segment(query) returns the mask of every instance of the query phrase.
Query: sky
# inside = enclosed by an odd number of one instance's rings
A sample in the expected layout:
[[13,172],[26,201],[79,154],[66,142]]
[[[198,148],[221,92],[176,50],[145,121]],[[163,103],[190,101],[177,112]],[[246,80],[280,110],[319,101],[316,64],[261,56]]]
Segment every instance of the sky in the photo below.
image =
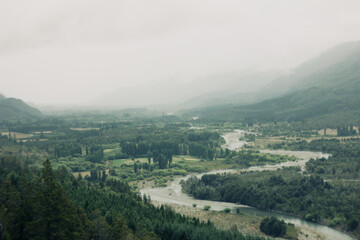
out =
[[28,102],[42,105],[61,104],[86,104],[100,96],[119,88],[149,86],[152,82],[165,81],[177,81],[190,82],[208,75],[238,71],[261,71],[273,69],[288,70],[332,47],[343,42],[360,40],[360,0],[184,0],[180,1],[164,0],[109,0],[105,1],[91,0],[0,0],[0,92],[6,96],[20,98]]

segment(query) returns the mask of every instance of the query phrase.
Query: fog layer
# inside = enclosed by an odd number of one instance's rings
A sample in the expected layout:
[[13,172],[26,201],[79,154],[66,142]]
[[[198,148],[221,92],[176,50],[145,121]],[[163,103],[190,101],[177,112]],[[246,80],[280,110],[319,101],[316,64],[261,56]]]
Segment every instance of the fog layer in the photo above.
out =
[[[116,89],[138,87],[139,91],[136,104],[149,103],[149,97],[143,91],[151,91],[153,83],[157,90],[154,94],[170,93],[169,89],[179,83],[183,85],[229,73],[267,71],[273,69],[285,71],[293,68],[302,62],[339,43],[360,39],[360,2],[356,0],[324,0],[312,1],[308,0],[290,1],[279,0],[265,1],[256,0],[238,1],[170,1],[166,0],[144,1],[129,1],[62,0],[56,1],[37,0],[33,1],[0,1],[0,74],[1,92],[7,96],[20,98],[38,104],[91,104]],[[158,99],[162,101],[171,100],[172,94],[164,95]],[[122,99],[121,105],[134,105],[130,98],[128,103]],[[183,99],[175,99],[186,101],[186,91]]]

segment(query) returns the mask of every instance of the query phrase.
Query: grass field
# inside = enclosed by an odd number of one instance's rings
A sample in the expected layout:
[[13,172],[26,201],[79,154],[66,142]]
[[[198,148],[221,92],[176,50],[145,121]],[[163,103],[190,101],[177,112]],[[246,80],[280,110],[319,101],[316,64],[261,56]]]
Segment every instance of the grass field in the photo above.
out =
[[120,168],[122,164],[123,165],[124,164],[128,165],[132,165],[136,162],[146,163],[148,162],[147,158],[135,158],[134,160],[130,159],[118,159],[109,161],[110,165],[114,167]]
[[86,131],[95,130],[99,130],[99,128],[93,128],[89,127],[87,128],[70,128],[71,130],[78,131]]
[[[29,138],[33,136],[33,134],[29,134],[14,132],[10,132],[12,138],[14,138],[15,135],[16,139],[24,139]],[[1,132],[1,135],[9,136],[9,132]]]
[[[83,172],[73,172],[73,176],[77,178],[79,174],[80,173],[82,177],[82,178],[86,178],[84,177],[89,176],[90,178],[90,171],[85,171]],[[109,174],[109,169],[105,170],[106,172],[106,174]]]

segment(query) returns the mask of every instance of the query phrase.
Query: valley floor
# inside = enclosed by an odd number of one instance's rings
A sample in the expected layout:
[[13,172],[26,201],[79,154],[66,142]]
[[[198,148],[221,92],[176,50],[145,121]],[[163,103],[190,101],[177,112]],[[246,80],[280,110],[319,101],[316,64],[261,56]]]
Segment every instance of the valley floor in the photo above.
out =
[[[241,213],[239,214],[235,214],[216,211],[205,211],[197,208],[182,206],[175,204],[166,204],[169,206],[176,212],[192,218],[194,217],[206,222],[209,220],[213,223],[216,228],[227,230],[236,230],[246,234],[260,236],[265,237],[269,237],[261,232],[259,228],[260,223],[263,217],[255,216]],[[326,237],[308,228],[302,228],[301,231],[298,229],[298,233],[297,240],[325,240]],[[156,206],[160,206],[161,202],[153,201],[151,202]]]

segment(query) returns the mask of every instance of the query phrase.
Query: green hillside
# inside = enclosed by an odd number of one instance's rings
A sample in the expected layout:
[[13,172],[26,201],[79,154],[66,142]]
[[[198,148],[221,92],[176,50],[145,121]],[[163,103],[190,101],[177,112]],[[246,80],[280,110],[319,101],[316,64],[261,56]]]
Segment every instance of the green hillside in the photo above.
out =
[[6,98],[0,95],[0,121],[9,120],[13,120],[30,119],[39,117],[42,115],[40,111],[35,108],[32,107],[23,102],[22,100],[13,98]]

